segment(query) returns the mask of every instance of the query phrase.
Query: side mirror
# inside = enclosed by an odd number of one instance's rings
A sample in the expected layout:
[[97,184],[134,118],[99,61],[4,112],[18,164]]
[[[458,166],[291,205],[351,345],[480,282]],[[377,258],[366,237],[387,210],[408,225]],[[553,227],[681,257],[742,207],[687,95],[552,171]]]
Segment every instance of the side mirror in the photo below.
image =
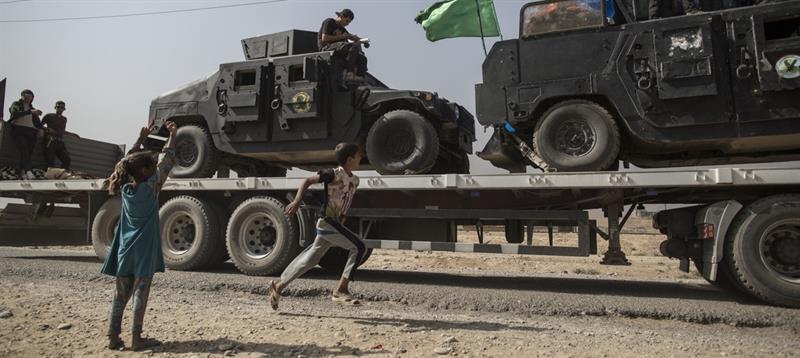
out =
[[319,64],[318,59],[310,57],[306,57],[304,60],[303,69],[303,79],[312,82],[318,82]]

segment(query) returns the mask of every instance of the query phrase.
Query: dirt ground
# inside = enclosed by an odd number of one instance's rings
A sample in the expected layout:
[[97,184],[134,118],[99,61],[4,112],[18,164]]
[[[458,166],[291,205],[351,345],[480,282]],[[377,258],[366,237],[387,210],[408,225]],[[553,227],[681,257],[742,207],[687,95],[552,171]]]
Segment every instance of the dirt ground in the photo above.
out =
[[[104,348],[108,306],[113,293],[113,279],[98,274],[100,264],[92,257],[91,247],[20,249],[0,249],[0,317],[0,353],[0,357],[225,357],[338,357],[361,356],[388,357],[550,357],[595,356],[633,357],[650,356],[733,356],[792,357],[800,352],[798,311],[727,301],[696,274],[677,271],[677,261],[657,256],[660,235],[627,235],[622,239],[632,266],[599,266],[600,255],[583,258],[376,250],[363,269],[379,279],[393,272],[416,273],[416,283],[354,283],[353,288],[363,300],[362,306],[333,304],[327,295],[336,277],[311,271],[310,278],[297,280],[298,288],[286,294],[277,313],[269,309],[263,289],[268,279],[243,276],[230,269],[206,272],[168,272],[156,277],[145,323],[145,333],[164,342],[162,346],[144,352],[110,351]],[[671,319],[631,318],[616,314],[599,315],[560,310],[574,301],[594,301],[590,289],[551,288],[552,297],[533,288],[497,288],[480,277],[515,280],[529,276],[541,281],[553,275],[590,288],[594,279],[631,280],[632,285],[666,285],[663,294],[682,289],[681,282],[699,287],[695,293],[679,294],[662,301],[649,301],[646,291],[629,304],[646,306],[658,313],[662,306],[694,304],[710,318],[716,305],[728,304],[719,311],[751,310],[756,317],[763,311],[785,319],[780,322],[741,327],[736,324],[700,324]],[[436,291],[463,296],[463,300],[477,300],[469,310],[414,298]],[[490,232],[485,240],[496,243],[503,241],[502,233]],[[512,307],[528,299],[536,311]],[[559,233],[556,243],[568,243],[572,236]],[[611,295],[614,291],[598,292],[597,299]],[[408,299],[377,299],[398,294]],[[123,326],[130,326],[128,309]],[[123,332],[123,339],[129,342],[129,333]]]

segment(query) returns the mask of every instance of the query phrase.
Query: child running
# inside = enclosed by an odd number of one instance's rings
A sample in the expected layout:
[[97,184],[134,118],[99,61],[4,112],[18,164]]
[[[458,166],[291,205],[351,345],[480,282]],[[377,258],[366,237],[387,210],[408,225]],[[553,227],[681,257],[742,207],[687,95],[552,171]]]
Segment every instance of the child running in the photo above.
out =
[[281,293],[286,286],[312,268],[316,266],[327,251],[334,245],[349,250],[349,255],[340,280],[332,295],[332,300],[342,303],[359,304],[351,295],[348,286],[358,265],[361,261],[365,252],[365,246],[358,236],[343,226],[345,216],[359,183],[359,178],[351,172],[358,169],[362,156],[358,145],[350,143],[339,143],[334,150],[339,167],[332,169],[322,170],[315,175],[308,177],[298,191],[293,201],[285,207],[285,213],[290,216],[295,214],[301,204],[303,196],[308,187],[317,183],[325,183],[324,200],[320,216],[316,224],[317,235],[314,242],[289,264],[282,274],[279,281],[271,281],[269,291],[270,304],[273,310],[277,310]]
[[107,334],[109,339],[108,348],[114,350],[124,348],[124,344],[120,337],[123,312],[129,300],[133,295],[133,316],[131,349],[135,351],[159,345],[157,340],[142,337],[143,322],[153,276],[157,272],[164,272],[165,268],[162,255],[160,235],[158,195],[174,163],[174,144],[177,127],[172,121],[164,123],[169,132],[169,138],[163,149],[164,157],[156,164],[156,153],[139,149],[152,130],[142,127],[139,139],[127,156],[116,165],[113,174],[105,181],[110,195],[121,195],[122,204],[120,220],[115,232],[108,256],[102,268],[102,273],[116,277],[116,291],[111,307],[109,328]]

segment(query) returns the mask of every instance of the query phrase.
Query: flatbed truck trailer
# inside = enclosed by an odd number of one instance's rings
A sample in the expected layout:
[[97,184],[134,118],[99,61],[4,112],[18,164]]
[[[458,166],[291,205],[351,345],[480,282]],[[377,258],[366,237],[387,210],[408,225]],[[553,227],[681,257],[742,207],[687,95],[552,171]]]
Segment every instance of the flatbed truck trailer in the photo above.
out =
[[[587,256],[598,253],[598,237],[608,243],[601,264],[629,265],[620,242],[620,232],[635,208],[643,204],[682,204],[655,213],[652,225],[667,237],[661,245],[662,254],[680,260],[680,269],[689,272],[691,264],[712,284],[726,290],[741,291],[770,304],[800,308],[800,167],[764,167],[744,165],[737,167],[663,169],[622,172],[535,173],[484,175],[456,174],[361,177],[359,189],[346,224],[364,238],[368,249],[420,250],[506,254]],[[304,205],[294,217],[286,217],[282,211],[304,178],[245,177],[204,179],[168,179],[160,196],[163,251],[169,269],[192,270],[231,260],[239,270],[248,275],[272,275],[278,273],[305,247],[313,242],[322,186],[314,185],[304,199]],[[20,198],[30,203],[81,203],[86,216],[87,243],[92,243],[99,258],[104,260],[119,217],[119,199],[107,196],[101,180],[0,181],[0,197]],[[573,245],[560,246],[553,242],[552,227],[569,226],[577,229]],[[483,241],[483,225],[504,225],[507,244],[494,244]],[[331,250],[320,264],[327,269],[341,269],[345,259],[344,251]],[[473,225],[478,232],[478,243],[459,242],[457,225]],[[536,226],[549,228],[547,244],[535,246],[532,235]],[[602,209],[609,222],[602,228],[588,216],[591,209]]]

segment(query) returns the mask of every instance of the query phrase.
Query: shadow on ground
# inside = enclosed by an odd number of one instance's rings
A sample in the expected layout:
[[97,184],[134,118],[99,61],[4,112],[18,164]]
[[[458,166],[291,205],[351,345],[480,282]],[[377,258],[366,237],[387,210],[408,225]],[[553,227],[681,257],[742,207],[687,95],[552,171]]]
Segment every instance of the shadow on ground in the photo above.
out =
[[365,351],[361,349],[343,345],[332,347],[323,347],[313,344],[289,345],[284,345],[272,343],[244,342],[227,339],[217,339],[213,340],[199,340],[173,341],[165,342],[161,345],[150,350],[154,353],[222,353],[226,351],[234,351],[238,353],[245,353],[249,352],[258,353],[262,353],[269,356],[290,356],[295,357],[301,355],[314,357],[325,356],[354,355],[358,356],[378,354],[386,355],[390,353],[382,349],[371,350]]
[[290,313],[280,313],[281,316],[298,317],[307,317],[314,318],[318,317],[329,318],[354,318],[354,323],[363,325],[378,326],[385,325],[399,327],[403,327],[405,332],[444,330],[444,331],[455,330],[497,331],[514,331],[541,332],[549,329],[544,328],[525,326],[521,326],[498,323],[474,321],[466,322],[439,320],[424,320],[362,317],[345,317],[326,315],[295,313]]

